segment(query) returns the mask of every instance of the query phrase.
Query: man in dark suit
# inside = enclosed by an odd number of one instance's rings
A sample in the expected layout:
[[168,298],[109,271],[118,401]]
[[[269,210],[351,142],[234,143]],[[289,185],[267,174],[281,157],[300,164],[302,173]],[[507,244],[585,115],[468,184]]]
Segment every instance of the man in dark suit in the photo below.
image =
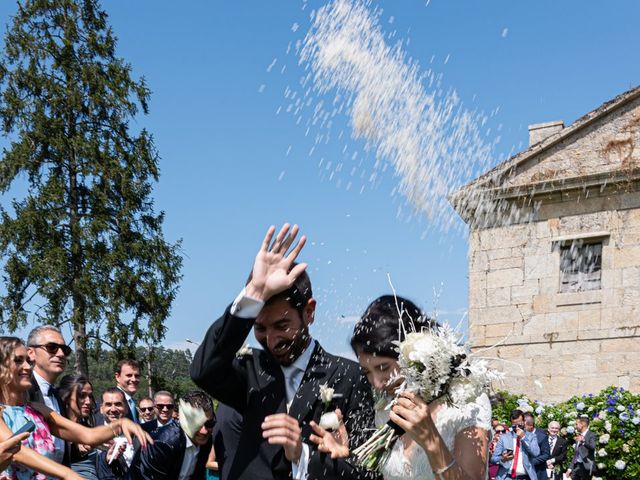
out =
[[[35,328],[29,333],[27,343],[27,353],[34,365],[32,377],[32,386],[28,393],[28,401],[42,403],[63,416],[67,416],[65,406],[58,394],[55,384],[58,378],[65,370],[68,356],[71,352],[71,348],[67,345],[59,329],[51,325],[44,325]],[[54,460],[69,466],[69,450],[64,440],[54,436],[55,454]]]
[[547,475],[548,479],[557,480],[561,480],[563,470],[563,466],[567,455],[567,441],[558,435],[560,428],[560,423],[556,421],[551,421],[548,426],[550,453],[550,457],[547,461]]
[[550,456],[550,447],[548,437],[543,430],[535,428],[535,417],[530,412],[524,413],[525,427],[526,431],[534,433],[538,442],[540,453],[536,456],[530,458],[531,462],[535,469],[538,480],[547,480],[546,463]]
[[161,390],[154,395],[154,407],[156,414],[156,418],[140,425],[146,431],[151,434],[155,433],[158,430],[166,425],[173,422],[173,413],[175,409],[175,401],[172,393],[167,391]]
[[574,455],[568,469],[567,473],[571,475],[571,480],[591,480],[595,464],[596,435],[589,429],[589,416],[583,415],[576,420],[576,427],[577,433],[574,438],[575,442],[574,447]]
[[205,468],[212,442],[212,431],[215,420],[211,401],[202,391],[195,391],[186,395],[183,400],[195,408],[199,408],[203,410],[206,416],[206,422],[198,428],[192,436],[187,435],[179,423],[172,422],[156,431],[153,444],[144,449],[138,449],[134,456],[126,478],[130,480],[199,480],[205,477]]
[[[340,408],[344,416],[351,449],[361,444],[371,432],[373,424],[372,392],[355,362],[329,354],[309,335],[309,327],[313,320],[316,306],[305,264],[294,264],[305,242],[304,236],[291,248],[299,231],[297,226],[284,225],[274,240],[275,228],[270,228],[256,257],[251,276],[245,288],[219,320],[211,326],[195,354],[190,370],[193,381],[214,397],[237,410],[243,417],[243,427],[229,476],[234,479],[261,480],[298,478],[321,479],[358,479],[373,476],[346,459],[333,459],[319,451],[310,439],[312,432],[310,421],[318,422],[324,409],[319,393],[321,384],[326,384],[336,391],[333,408]],[[264,350],[255,349],[251,355],[236,356],[236,352],[242,347],[253,326],[256,339]]]
[[219,402],[216,412],[216,422],[213,432],[213,442],[216,458],[218,465],[218,471],[220,480],[232,480],[229,474],[235,456],[243,426],[243,419],[241,414],[231,407]]

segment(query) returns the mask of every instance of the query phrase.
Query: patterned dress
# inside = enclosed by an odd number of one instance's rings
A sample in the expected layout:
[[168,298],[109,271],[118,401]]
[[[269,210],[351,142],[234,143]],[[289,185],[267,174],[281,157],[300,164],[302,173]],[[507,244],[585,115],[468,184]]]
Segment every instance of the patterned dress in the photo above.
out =
[[[4,405],[3,418],[8,427],[15,432],[29,421],[31,421],[37,426],[29,437],[22,442],[23,446],[28,447],[36,452],[57,462],[61,460],[62,452],[56,452],[53,439],[49,428],[42,415],[27,404],[24,406],[14,406]],[[52,477],[31,470],[14,462],[0,474],[0,477],[4,475],[14,480],[47,480]]]

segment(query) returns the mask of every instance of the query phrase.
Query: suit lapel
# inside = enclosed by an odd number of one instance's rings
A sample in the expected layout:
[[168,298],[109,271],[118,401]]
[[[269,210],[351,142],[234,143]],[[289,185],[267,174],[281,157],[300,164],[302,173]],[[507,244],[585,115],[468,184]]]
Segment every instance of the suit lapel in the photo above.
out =
[[314,407],[316,403],[320,401],[319,397],[320,385],[328,383],[337,367],[331,361],[327,354],[321,347],[317,341],[315,348],[303,377],[301,384],[297,391],[289,410],[289,415],[295,418],[299,421],[303,421]]

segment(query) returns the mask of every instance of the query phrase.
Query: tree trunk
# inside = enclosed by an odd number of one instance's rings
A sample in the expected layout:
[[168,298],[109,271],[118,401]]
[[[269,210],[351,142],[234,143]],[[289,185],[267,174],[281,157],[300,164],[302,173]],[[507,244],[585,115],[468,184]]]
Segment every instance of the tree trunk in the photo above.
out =
[[75,347],[75,359],[74,366],[77,373],[89,378],[89,372],[87,354],[86,346],[87,340],[85,327],[84,323],[74,323],[74,330],[73,335]]

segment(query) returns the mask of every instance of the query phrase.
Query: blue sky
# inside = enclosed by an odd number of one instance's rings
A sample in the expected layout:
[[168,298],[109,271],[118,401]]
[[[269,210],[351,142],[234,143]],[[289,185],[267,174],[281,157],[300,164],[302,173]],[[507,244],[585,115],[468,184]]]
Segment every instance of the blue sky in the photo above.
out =
[[[183,347],[187,338],[199,341],[209,325],[241,289],[266,227],[286,221],[297,222],[310,240],[301,257],[308,263],[319,308],[313,333],[331,352],[346,352],[353,320],[375,296],[389,292],[388,274],[399,294],[412,298],[430,312],[434,307],[434,290],[439,291],[437,305],[441,318],[457,324],[467,308],[467,242],[462,234],[429,229],[429,220],[410,214],[412,208],[393,192],[399,181],[388,169],[374,184],[366,181],[375,161],[359,142],[344,138],[309,156],[310,139],[294,116],[286,113],[285,88],[296,89],[302,71],[293,52],[286,53],[289,44],[301,38],[309,27],[309,12],[327,2],[311,0],[232,1],[102,0],[118,39],[118,53],[133,65],[134,76],[144,75],[153,93],[149,115],[136,120],[153,133],[161,156],[161,179],[154,191],[157,209],[166,211],[165,234],[169,240],[183,239],[184,255],[183,281],[169,321],[165,345]],[[374,3],[383,9],[380,22],[385,32],[405,41],[405,51],[422,66],[443,74],[445,87],[455,89],[466,107],[491,115],[492,141],[501,123],[500,141],[495,150],[494,164],[528,145],[527,125],[560,119],[566,124],[640,82],[640,33],[636,21],[640,16],[640,3],[633,1],[564,1],[391,0]],[[349,163],[354,152],[358,156],[357,169],[366,179],[349,191],[326,167],[326,161]],[[15,10],[14,1],[0,3],[0,18],[4,23]]]

